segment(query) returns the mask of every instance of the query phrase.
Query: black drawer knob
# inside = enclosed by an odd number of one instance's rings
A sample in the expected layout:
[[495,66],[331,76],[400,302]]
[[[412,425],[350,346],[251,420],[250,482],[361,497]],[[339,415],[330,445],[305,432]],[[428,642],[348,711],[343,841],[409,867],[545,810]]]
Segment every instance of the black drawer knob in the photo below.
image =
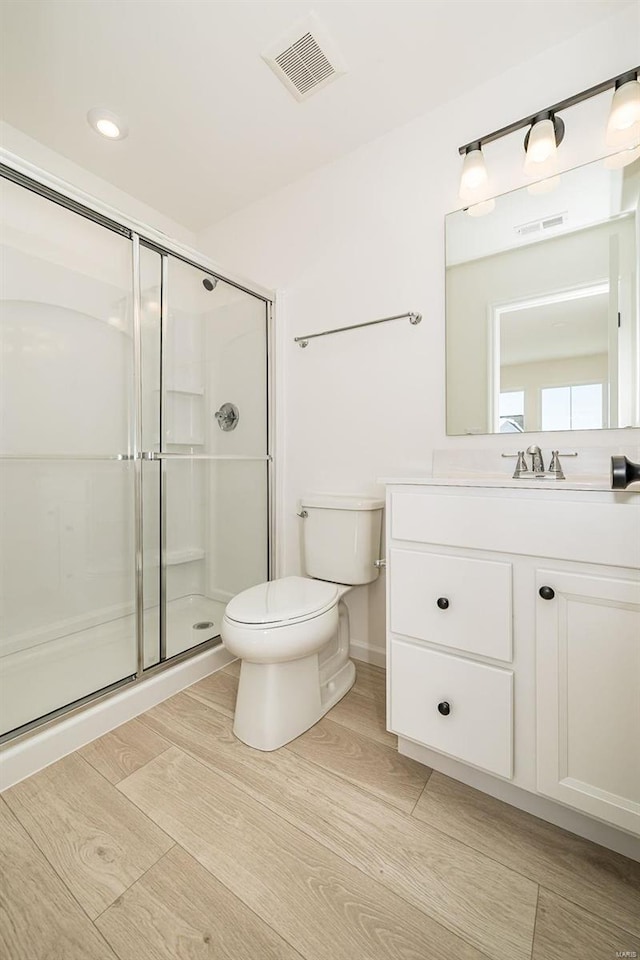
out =
[[449,602],[448,598],[444,597],[437,598],[437,605],[439,609],[444,610],[449,609]]
[[552,600],[555,596],[555,592],[552,587],[544,585],[539,590],[539,594],[542,599],[547,600]]
[[443,701],[439,703],[437,708],[439,713],[443,716],[447,716],[451,713],[451,708],[449,702]]

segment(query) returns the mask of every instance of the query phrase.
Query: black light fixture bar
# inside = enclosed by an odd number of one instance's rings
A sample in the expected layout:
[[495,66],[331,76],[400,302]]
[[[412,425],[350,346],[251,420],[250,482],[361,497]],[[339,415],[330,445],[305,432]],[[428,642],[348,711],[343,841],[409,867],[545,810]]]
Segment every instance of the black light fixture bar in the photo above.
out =
[[463,155],[471,148],[478,149],[487,144],[517,131],[531,126],[536,120],[545,118],[593,97],[610,89],[618,87],[622,84],[638,78],[640,71],[640,65],[591,87],[566,99],[497,130],[485,136],[473,140],[459,148],[459,154]]

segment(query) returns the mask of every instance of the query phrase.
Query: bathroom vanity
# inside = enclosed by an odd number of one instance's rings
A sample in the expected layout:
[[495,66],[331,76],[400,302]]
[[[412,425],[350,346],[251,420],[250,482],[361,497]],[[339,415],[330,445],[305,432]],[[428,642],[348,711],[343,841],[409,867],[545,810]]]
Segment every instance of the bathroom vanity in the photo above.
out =
[[598,484],[468,479],[387,479],[387,727],[398,736],[400,752],[547,819],[609,845],[614,831],[601,829],[593,820],[568,815],[572,810],[619,829],[617,849],[637,856],[640,828],[640,492],[615,493]]

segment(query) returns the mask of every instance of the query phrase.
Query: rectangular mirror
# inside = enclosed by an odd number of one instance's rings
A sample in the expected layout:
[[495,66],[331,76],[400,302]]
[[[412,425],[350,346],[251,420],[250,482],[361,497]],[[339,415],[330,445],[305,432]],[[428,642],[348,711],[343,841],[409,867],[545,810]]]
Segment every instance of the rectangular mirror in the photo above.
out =
[[476,218],[461,210],[446,216],[447,434],[452,435],[532,432],[638,426],[640,329],[638,304],[640,159],[621,169],[606,169],[600,160],[544,182],[545,192],[537,184],[497,197],[493,211]]

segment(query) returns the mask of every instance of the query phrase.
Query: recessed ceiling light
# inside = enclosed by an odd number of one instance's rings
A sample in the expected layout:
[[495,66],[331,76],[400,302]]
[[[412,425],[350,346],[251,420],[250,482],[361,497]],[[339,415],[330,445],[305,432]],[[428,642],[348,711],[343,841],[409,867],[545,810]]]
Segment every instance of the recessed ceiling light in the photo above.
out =
[[125,138],[128,133],[128,129],[123,120],[110,111],[102,108],[92,108],[87,115],[87,119],[90,126],[103,137],[112,140],[120,140]]

